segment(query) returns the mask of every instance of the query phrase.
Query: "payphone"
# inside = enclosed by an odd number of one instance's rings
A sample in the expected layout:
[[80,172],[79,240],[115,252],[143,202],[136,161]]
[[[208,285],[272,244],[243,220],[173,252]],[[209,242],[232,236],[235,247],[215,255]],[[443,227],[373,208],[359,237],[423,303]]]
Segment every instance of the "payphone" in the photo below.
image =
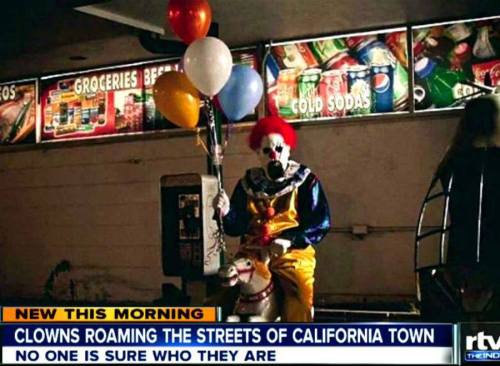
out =
[[194,174],[162,176],[161,181],[162,261],[163,271],[166,276],[180,276],[183,280],[201,280],[205,277],[216,274],[220,266],[220,252],[218,248],[218,225],[214,218],[214,210],[212,202],[218,191],[218,183],[215,176]]

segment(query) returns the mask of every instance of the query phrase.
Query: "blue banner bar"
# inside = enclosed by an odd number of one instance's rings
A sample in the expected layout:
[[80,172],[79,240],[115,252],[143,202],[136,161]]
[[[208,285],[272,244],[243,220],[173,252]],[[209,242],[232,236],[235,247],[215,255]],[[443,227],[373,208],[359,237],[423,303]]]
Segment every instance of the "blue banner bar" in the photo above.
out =
[[2,327],[3,339],[2,346],[25,346],[29,347],[44,346],[159,346],[184,347],[217,346],[229,347],[250,346],[333,346],[416,347],[453,347],[453,324],[383,323],[298,324],[248,324],[143,324],[139,325],[127,324],[77,324],[73,325],[63,324],[7,324]]

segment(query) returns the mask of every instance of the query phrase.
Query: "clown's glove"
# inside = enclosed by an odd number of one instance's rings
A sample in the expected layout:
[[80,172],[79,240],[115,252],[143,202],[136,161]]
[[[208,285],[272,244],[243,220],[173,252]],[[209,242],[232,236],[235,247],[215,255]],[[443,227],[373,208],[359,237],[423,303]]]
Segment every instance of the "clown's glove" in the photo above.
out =
[[218,194],[215,197],[213,201],[213,206],[216,212],[222,217],[226,216],[230,209],[230,200],[228,196],[224,190],[220,190]]
[[291,241],[286,239],[281,238],[277,238],[272,241],[272,242],[269,247],[269,250],[271,257],[280,257],[285,254],[290,247],[291,245]]

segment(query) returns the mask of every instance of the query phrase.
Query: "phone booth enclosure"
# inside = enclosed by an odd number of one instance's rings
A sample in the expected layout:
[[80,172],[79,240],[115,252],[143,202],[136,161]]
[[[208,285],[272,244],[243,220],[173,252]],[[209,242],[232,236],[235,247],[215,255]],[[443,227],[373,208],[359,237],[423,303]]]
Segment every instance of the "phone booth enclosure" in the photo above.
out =
[[217,180],[214,176],[194,174],[163,176],[161,180],[161,216],[162,238],[162,261],[163,271],[166,276],[179,276],[195,280],[217,273],[220,266],[220,253],[216,250],[217,246],[216,237],[218,227],[214,217],[214,210],[212,202],[218,191]]

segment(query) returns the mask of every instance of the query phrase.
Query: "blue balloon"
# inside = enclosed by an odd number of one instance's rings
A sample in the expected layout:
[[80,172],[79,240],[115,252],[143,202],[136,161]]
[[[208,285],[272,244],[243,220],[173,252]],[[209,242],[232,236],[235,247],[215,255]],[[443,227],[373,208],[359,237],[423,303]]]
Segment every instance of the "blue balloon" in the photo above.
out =
[[218,101],[224,113],[229,120],[233,121],[237,121],[254,111],[262,96],[263,92],[263,84],[260,76],[255,70],[248,66],[244,65],[234,65],[229,79],[218,95]]

